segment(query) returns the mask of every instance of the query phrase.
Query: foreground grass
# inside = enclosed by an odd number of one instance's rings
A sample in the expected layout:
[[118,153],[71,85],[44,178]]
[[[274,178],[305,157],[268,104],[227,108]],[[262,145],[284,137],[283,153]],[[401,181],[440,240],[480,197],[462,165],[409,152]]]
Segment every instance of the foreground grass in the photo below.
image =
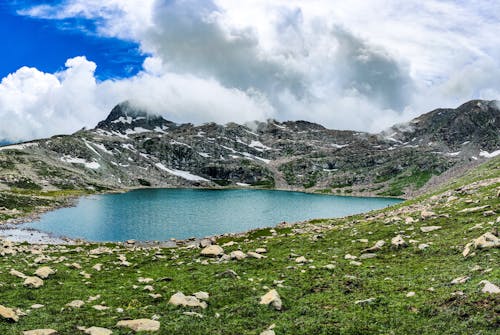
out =
[[[223,238],[219,244],[233,240],[238,243],[224,249],[226,254],[238,248],[245,252],[265,246],[267,258],[220,262],[199,257],[199,249],[128,248],[109,244],[112,254],[91,255],[97,245],[38,247],[17,245],[18,254],[0,257],[0,305],[19,309],[27,314],[14,324],[0,319],[0,334],[20,334],[24,330],[39,328],[54,328],[61,334],[80,334],[76,326],[97,326],[111,328],[114,334],[129,334],[129,331],[115,327],[117,321],[132,318],[157,318],[161,323],[160,334],[258,334],[274,323],[276,334],[431,334],[498,334],[500,323],[500,296],[482,293],[480,281],[487,280],[500,286],[499,249],[476,250],[472,257],[463,258],[462,251],[466,242],[498,227],[497,216],[484,216],[483,212],[459,213],[464,208],[489,205],[488,210],[500,211],[498,193],[500,181],[491,179],[500,177],[500,159],[495,159],[447,187],[430,194],[381,211],[335,220],[316,220],[304,225],[276,230],[273,236],[269,229],[249,234],[245,239]],[[42,255],[47,256],[47,265],[57,270],[39,289],[22,287],[23,280],[8,274],[12,268],[31,276],[40,265],[34,261]],[[206,310],[175,307],[168,304],[168,298],[179,290],[188,295],[202,290],[211,294]],[[362,250],[373,245],[379,239],[387,242],[375,258],[360,260],[360,265],[344,258],[346,254],[360,256]],[[277,289],[283,301],[283,311],[278,311],[259,304],[260,297],[272,288]],[[400,233],[409,244],[407,248],[395,249],[390,247],[390,239]],[[79,310],[65,307],[68,302],[77,299],[87,301]],[[419,217],[424,209],[433,211],[437,214],[434,218],[423,220]],[[161,298],[153,299],[145,289],[145,285],[152,285]],[[432,225],[441,226],[439,230],[424,234],[419,228]],[[451,285],[451,280],[464,276],[471,277],[464,284]],[[125,255],[130,266],[120,266],[119,255]],[[154,282],[147,284],[138,282],[139,277],[153,278]],[[98,311],[91,307],[98,304],[108,306],[108,310]],[[294,260],[303,255],[309,262],[302,265]],[[462,187],[481,180],[490,180],[484,184],[468,187]],[[239,274],[236,278],[223,274],[229,269]],[[104,265],[100,272],[91,268],[97,263]],[[372,303],[358,304],[354,302],[372,298]],[[196,312],[204,317],[182,314],[188,311]],[[422,251],[417,247],[424,242],[430,246]],[[406,224],[406,217],[412,217],[417,222]],[[32,304],[44,304],[43,308],[33,309]],[[98,300],[88,302],[89,297],[98,295]],[[71,263],[78,263],[83,268],[75,269]]]

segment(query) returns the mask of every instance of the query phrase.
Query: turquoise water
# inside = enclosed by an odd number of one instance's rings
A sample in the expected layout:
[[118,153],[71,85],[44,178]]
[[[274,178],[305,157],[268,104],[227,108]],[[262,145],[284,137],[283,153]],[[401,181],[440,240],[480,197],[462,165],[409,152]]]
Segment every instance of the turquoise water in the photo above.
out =
[[316,218],[339,217],[385,207],[396,203],[401,200],[381,198],[342,197],[279,191],[257,190],[204,190],[182,189],[144,189],[121,194],[108,194],[81,198],[76,207],[60,209],[44,214],[40,220],[24,224],[23,227],[33,228],[59,236],[74,238],[83,238],[90,241],[123,241],[128,239],[145,240],[166,240],[170,238],[184,239],[192,237],[202,237],[219,234],[241,232],[256,228],[274,226],[282,221],[293,222]]

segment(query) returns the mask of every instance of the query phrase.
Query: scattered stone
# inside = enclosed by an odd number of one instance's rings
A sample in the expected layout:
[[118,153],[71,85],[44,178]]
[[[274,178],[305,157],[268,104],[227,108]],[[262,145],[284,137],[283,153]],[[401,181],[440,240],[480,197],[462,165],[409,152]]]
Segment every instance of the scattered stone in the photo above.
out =
[[458,211],[458,213],[471,213],[475,212],[482,211],[482,210],[490,207],[489,205],[483,205],[485,206],[480,206],[476,207],[468,208]]
[[247,252],[247,256],[252,258],[259,259],[266,258],[266,256],[260,254],[252,251],[248,251],[250,252]]
[[39,309],[45,307],[45,305],[41,304],[34,304],[30,306],[30,308],[35,309]]
[[56,335],[57,333],[57,331],[53,329],[34,329],[36,330],[23,331],[23,335]]
[[487,232],[478,238],[474,240],[474,247],[479,249],[494,248],[500,247],[500,239],[496,236],[493,234],[489,232]]
[[424,233],[426,233],[441,229],[443,227],[439,226],[423,226],[425,227],[420,227],[420,230]]
[[467,243],[462,253],[463,256],[466,257],[470,254],[471,250],[471,245],[472,247],[473,243]]
[[419,250],[424,250],[430,247],[430,245],[425,243],[421,243],[423,244],[419,244],[418,247]]
[[0,317],[9,321],[17,322],[19,319],[18,315],[17,315],[13,309],[0,305]]
[[74,300],[69,303],[65,305],[68,307],[75,308],[79,308],[83,306],[85,303],[84,301],[80,300]]
[[24,281],[23,285],[32,288],[38,288],[42,286],[43,286],[44,283],[43,280],[37,277],[26,277],[25,281]]
[[335,269],[336,266],[333,264],[328,264],[323,267],[329,270],[331,270]]
[[279,294],[276,290],[272,289],[267,293],[263,296],[261,297],[260,304],[272,306],[274,309],[280,311],[282,308],[282,302],[280,298]]
[[354,261],[354,259],[352,262],[351,260],[349,264],[352,265],[357,266],[361,266],[362,264],[362,263],[358,261]]
[[274,330],[270,329],[266,330],[260,333],[260,335],[275,335],[275,334]]
[[391,245],[396,248],[400,248],[407,247],[407,243],[406,242],[401,235],[397,235],[391,239]]
[[411,224],[415,222],[415,220],[411,217],[406,217],[405,219],[405,223],[407,224]]
[[494,284],[486,280],[483,280],[479,283],[485,286],[483,288],[481,291],[482,293],[495,294],[500,294],[500,288]]
[[374,253],[366,253],[362,254],[359,258],[361,260],[375,258],[378,256]]
[[306,263],[309,261],[303,256],[299,256],[301,257],[297,257],[295,260],[296,263]]
[[424,220],[432,218],[437,216],[436,213],[433,212],[428,210],[424,210],[422,211],[421,212],[421,219]]
[[51,268],[47,266],[44,266],[37,269],[34,274],[39,277],[43,279],[45,279],[49,277],[50,275],[55,274],[55,271]]
[[27,278],[27,276],[21,272],[13,269],[9,271],[9,274],[19,278],[23,279]]
[[451,283],[453,285],[462,284],[468,281],[471,278],[468,276],[461,276],[463,277],[459,277],[452,280]]
[[207,301],[209,298],[209,293],[201,291],[199,292],[197,292],[192,295],[196,297],[196,298],[200,300]]
[[199,313],[195,312],[183,312],[182,314],[187,316],[191,316],[201,318],[203,318],[203,315]]
[[257,248],[255,251],[255,252],[260,254],[267,253],[267,249],[265,248]]
[[178,292],[171,296],[169,303],[175,306],[192,307],[199,307],[203,309],[207,309],[207,305],[205,301],[200,301],[197,297],[193,296],[188,296],[184,295],[182,292]]
[[102,269],[102,264],[98,263],[96,264],[93,266],[92,265],[92,269],[94,269],[96,271],[101,271]]
[[487,217],[490,216],[495,216],[496,214],[496,212],[492,210],[488,210],[488,211],[483,212],[483,216]]
[[411,291],[407,293],[406,296],[407,297],[414,297],[416,293],[412,291]]
[[235,241],[230,241],[228,242],[223,244],[222,247],[230,247],[237,244]]
[[160,322],[155,320],[145,319],[138,319],[134,320],[123,320],[118,322],[116,326],[119,327],[125,327],[130,329],[136,332],[151,332],[158,331],[160,328]]
[[154,282],[154,279],[152,278],[147,278],[139,277],[138,280],[139,283],[149,283]]
[[93,335],[111,335],[113,332],[110,330],[106,328],[98,327],[92,326],[94,327],[80,329],[86,334]]
[[211,245],[212,245],[212,241],[209,239],[205,238],[200,241],[200,247],[203,248],[207,247]]
[[344,257],[344,259],[349,260],[356,260],[357,258],[358,257],[350,254],[346,254]]
[[220,246],[216,245],[210,245],[201,250],[201,255],[207,257],[218,257],[224,254],[224,250]]
[[104,311],[109,309],[110,307],[102,305],[94,305],[91,307],[98,311]]
[[385,245],[385,241],[381,240],[380,240],[376,242],[375,245],[369,248],[363,250],[362,253],[377,251],[381,250],[381,248]]
[[230,259],[242,260],[243,259],[247,257],[247,255],[241,251],[239,250],[235,250],[237,251],[232,251],[229,255]]
[[237,278],[238,276],[238,274],[233,270],[229,269],[222,272],[217,275],[219,277],[233,278]]

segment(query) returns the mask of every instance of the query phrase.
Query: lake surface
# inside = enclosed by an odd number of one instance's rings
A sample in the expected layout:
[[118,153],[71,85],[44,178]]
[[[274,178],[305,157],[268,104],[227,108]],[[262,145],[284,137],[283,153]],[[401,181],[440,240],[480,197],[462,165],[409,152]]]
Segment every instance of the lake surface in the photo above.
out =
[[219,234],[241,232],[256,228],[276,226],[280,222],[295,222],[310,219],[339,217],[381,208],[400,202],[396,199],[328,196],[295,192],[260,190],[204,190],[182,189],[143,189],[121,194],[107,194],[81,198],[76,207],[60,209],[44,214],[39,221],[23,224],[22,228],[33,228],[56,235],[74,238],[83,238],[90,241],[124,241],[128,239],[143,240],[167,240],[171,238],[184,239],[192,237],[202,237]]

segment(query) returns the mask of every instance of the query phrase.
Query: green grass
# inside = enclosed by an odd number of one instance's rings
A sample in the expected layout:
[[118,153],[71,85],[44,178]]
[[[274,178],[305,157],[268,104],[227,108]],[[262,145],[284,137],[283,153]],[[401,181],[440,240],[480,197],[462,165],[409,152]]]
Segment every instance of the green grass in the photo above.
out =
[[413,169],[408,172],[403,173],[393,178],[389,184],[388,189],[382,192],[378,193],[379,195],[390,196],[400,196],[404,194],[405,188],[412,187],[418,189],[425,185],[429,181],[433,174],[431,171],[421,171]]
[[[481,293],[479,282],[486,279],[500,286],[499,249],[477,250],[475,256],[464,258],[461,253],[467,242],[494,228],[496,216],[487,218],[480,213],[458,213],[462,208],[486,205],[499,212],[500,204],[496,195],[500,187],[500,181],[468,191],[458,189],[475,181],[500,177],[500,159],[494,159],[466,176],[434,192],[383,210],[341,219],[315,220],[300,226],[276,229],[278,235],[273,237],[270,229],[257,230],[239,238],[225,237],[220,239],[219,244],[234,240],[239,244],[224,249],[226,253],[239,248],[245,252],[260,247],[268,248],[267,259],[202,263],[198,250],[182,249],[157,249],[133,250],[118,246],[112,255],[89,256],[88,251],[97,245],[50,247],[43,253],[53,258],[47,265],[57,269],[57,274],[46,280],[43,288],[29,289],[22,286],[22,280],[7,274],[11,268],[31,275],[39,265],[34,264],[37,253],[26,252],[0,258],[0,304],[26,311],[35,303],[45,304],[44,308],[33,310],[16,324],[0,320],[0,334],[21,334],[22,330],[38,328],[54,328],[61,334],[78,334],[77,326],[98,326],[111,328],[114,334],[131,334],[125,330],[114,327],[118,320],[130,318],[150,318],[156,315],[161,323],[160,334],[258,334],[274,323],[277,334],[497,334],[500,323],[500,297]],[[347,254],[359,256],[363,249],[382,239],[388,243],[398,232],[418,242],[398,250],[386,246],[372,259],[361,260],[361,266],[353,265],[343,257]],[[169,297],[177,291],[189,294],[202,290],[210,293],[209,307],[205,310],[174,307],[168,304]],[[259,298],[271,288],[276,288],[281,296],[284,308],[280,312],[259,304]],[[416,205],[430,206],[437,213],[450,215],[411,224],[405,224],[404,217],[419,218],[420,212]],[[164,296],[154,301],[138,281],[138,277],[151,277],[156,291]],[[74,299],[85,300],[97,294],[101,295],[100,299],[74,311],[64,305]],[[450,190],[459,198],[451,202],[446,202],[447,197],[430,198]],[[118,254],[125,254],[132,267],[123,267],[118,265]],[[425,234],[418,228],[437,224],[443,229]],[[464,284],[450,285],[452,279],[466,275],[472,278]],[[218,275],[229,269],[238,273],[239,278],[222,277]],[[104,304],[112,308],[99,312],[90,307],[95,304]],[[312,262],[302,265],[294,261],[297,256],[304,256]],[[184,315],[185,311],[196,311],[205,317],[200,318]],[[90,268],[97,263],[103,263],[104,270],[98,273]],[[372,304],[360,305],[354,301],[375,298]],[[82,270],[71,269],[64,264],[81,263]],[[92,274],[92,279],[86,279],[78,273],[83,270]],[[419,242],[432,245],[423,251],[417,248]],[[328,263],[336,266],[330,270],[323,267]],[[405,296],[410,291],[417,293],[413,298]],[[482,224],[482,228],[470,230],[477,224]],[[117,312],[116,308],[124,308],[124,313]],[[468,204],[466,199],[479,202]],[[368,243],[357,241],[368,238]],[[390,219],[397,216],[404,220]]]

